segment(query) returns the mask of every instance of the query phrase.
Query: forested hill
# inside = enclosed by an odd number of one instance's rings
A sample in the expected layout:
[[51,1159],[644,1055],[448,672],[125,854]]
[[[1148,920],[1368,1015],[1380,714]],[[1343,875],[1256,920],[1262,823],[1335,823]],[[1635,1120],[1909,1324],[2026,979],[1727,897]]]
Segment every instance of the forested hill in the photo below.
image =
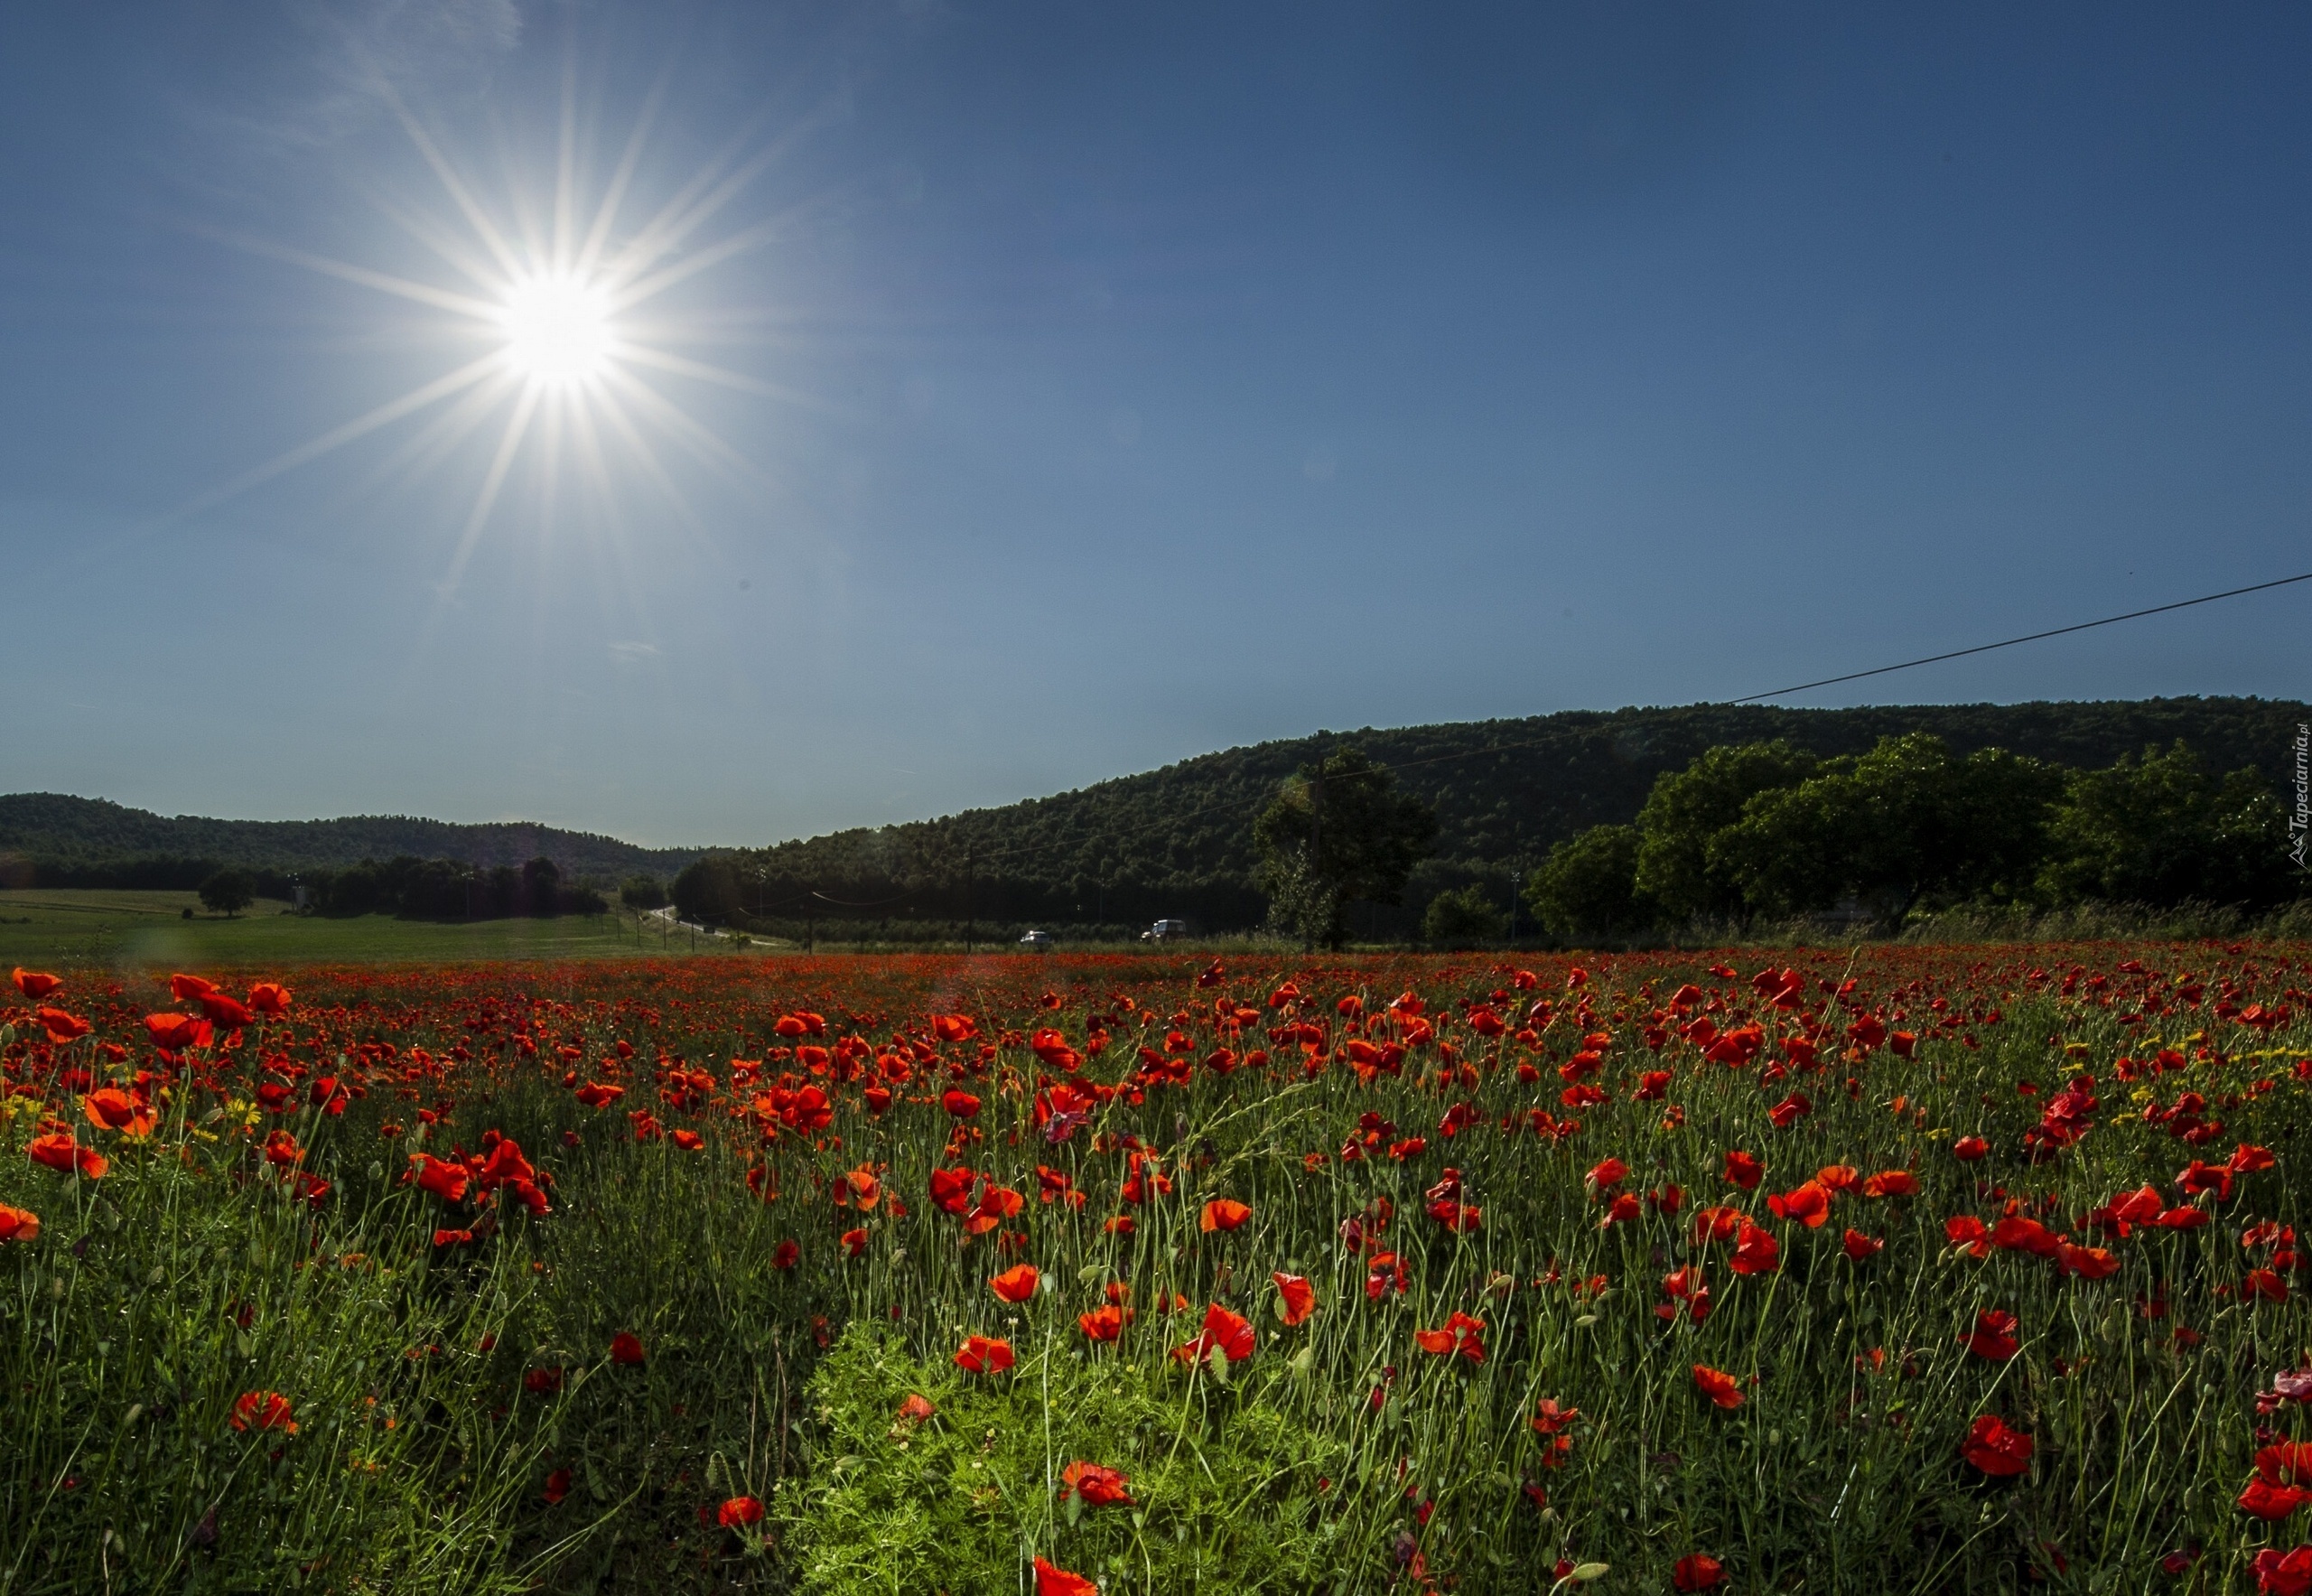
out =
[[883,916],[1122,922],[1181,914],[1217,929],[1257,923],[1265,902],[1251,885],[1251,818],[1301,763],[1348,742],[1396,769],[1403,784],[1437,806],[1442,823],[1438,856],[1420,871],[1406,899],[1416,906],[1440,888],[1529,870],[1553,844],[1595,824],[1633,820],[1654,780],[1712,746],[1781,736],[1825,756],[1865,751],[1885,734],[1930,731],[1962,753],[1993,745],[2071,767],[2103,767],[2121,754],[2184,739],[2218,770],[2253,767],[2278,789],[2292,768],[2289,742],[2312,709],[2296,701],[2196,697],[2138,701],[1808,709],[1714,705],[1566,713],[1519,719],[1327,733],[1226,751],[1049,798],[925,822],[844,832],[734,855],[739,885],[700,909],[773,918]]
[[566,878],[614,882],[637,873],[668,876],[699,855],[696,849],[650,850],[604,836],[524,823],[461,825],[406,817],[360,817],[312,821],[263,822],[163,816],[107,801],[55,794],[0,795],[0,857],[11,854],[40,865],[81,867],[129,859],[200,861],[281,871],[344,868],[368,859],[386,860],[403,855],[455,861],[485,868],[522,863],[541,855],[553,859]]

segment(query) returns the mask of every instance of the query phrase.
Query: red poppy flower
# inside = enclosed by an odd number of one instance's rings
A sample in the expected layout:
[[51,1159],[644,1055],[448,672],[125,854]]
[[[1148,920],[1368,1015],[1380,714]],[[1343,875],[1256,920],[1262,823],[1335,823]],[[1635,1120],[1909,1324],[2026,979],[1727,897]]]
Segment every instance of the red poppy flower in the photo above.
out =
[[1976,1162],[1986,1156],[1989,1151],[1988,1143],[1980,1136],[1969,1135],[1958,1139],[1953,1145],[1953,1155],[1962,1162]]
[[1970,1215],[1961,1215],[1946,1219],[1944,1227],[1947,1243],[1953,1247],[1965,1247],[1974,1257],[1986,1257],[1990,1252],[1989,1231],[1979,1218]]
[[1990,1361],[2002,1362],[2012,1358],[2018,1353],[2019,1343],[2016,1331],[2019,1322],[2016,1315],[1998,1310],[1979,1311],[1972,1332],[1960,1338],[1973,1356]]
[[1077,1461],[1070,1463],[1061,1475],[1059,1499],[1065,1502],[1072,1492],[1080,1496],[1088,1506],[1095,1507],[1135,1505],[1128,1491],[1128,1479],[1117,1470],[1083,1461]]
[[35,1138],[27,1144],[27,1153],[33,1162],[64,1173],[79,1172],[81,1176],[92,1180],[102,1178],[109,1168],[108,1161],[91,1148],[79,1146],[70,1131],[60,1131]]
[[1233,1363],[1251,1358],[1255,1349],[1255,1336],[1248,1320],[1216,1304],[1209,1304],[1198,1336],[1173,1349],[1171,1356],[1175,1361],[1199,1364],[1207,1361],[1216,1349]]
[[1252,1209],[1243,1202],[1219,1198],[1204,1204],[1199,1221],[1199,1230],[1206,1233],[1216,1231],[1235,1231],[1250,1219]]
[[2255,1454],[2255,1465],[2261,1476],[2277,1483],[2312,1486],[2312,1442],[2290,1442],[2263,1447]]
[[1742,1151],[1729,1151],[1725,1157],[1722,1178],[1746,1190],[1755,1190],[1764,1177],[1765,1166],[1755,1155]]
[[153,1043],[165,1051],[179,1052],[205,1045],[211,1031],[207,1022],[175,1012],[164,1012],[146,1015],[144,1022]]
[[199,1001],[205,1016],[212,1024],[228,1030],[238,1030],[253,1022],[256,1017],[243,1003],[226,994],[213,991],[200,995]]
[[294,1166],[303,1159],[303,1153],[294,1135],[284,1130],[275,1129],[268,1134],[263,1148],[263,1155],[266,1162],[275,1167],[284,1169]]
[[578,1102],[591,1108],[600,1108],[614,1102],[623,1096],[625,1088],[613,1084],[592,1082],[578,1088],[574,1095]]
[[1615,1196],[1606,1213],[1599,1221],[1598,1228],[1606,1229],[1617,1224],[1633,1221],[1640,1218],[1644,1211],[1644,1205],[1638,1194],[1633,1191],[1624,1191]]
[[1800,1222],[1810,1229],[1821,1227],[1828,1218],[1832,1193],[1817,1181],[1810,1181],[1785,1194],[1770,1194],[1767,1199],[1769,1209],[1776,1218]]
[[1813,1112],[1813,1105],[1810,1098],[1801,1092],[1794,1092],[1768,1109],[1768,1118],[1777,1131],[1786,1129],[1793,1124]]
[[0,1244],[14,1242],[30,1243],[37,1238],[41,1231],[41,1220],[38,1215],[29,1210],[0,1203]]
[[1995,1414],[1982,1414],[1974,1420],[1961,1449],[1965,1461],[1979,1471],[1995,1478],[2010,1478],[2022,1474],[2028,1467],[2034,1445],[2031,1435],[2012,1429]]
[[237,1399],[229,1423],[236,1431],[258,1430],[276,1430],[288,1434],[296,1434],[298,1427],[294,1419],[292,1405],[287,1399],[277,1392],[247,1392]]
[[2196,1228],[2210,1223],[2209,1215],[2202,1209],[2186,1205],[2163,1210],[2152,1223],[2160,1227],[2175,1230]]
[[1697,1209],[1694,1218],[1694,1243],[1698,1246],[1712,1241],[1732,1239],[1746,1218],[1740,1209],[1731,1207],[1711,1206]]
[[844,1231],[839,1237],[839,1243],[844,1249],[846,1257],[854,1259],[863,1255],[868,1239],[868,1231],[863,1227]]
[[2267,1522],[2277,1522],[2289,1517],[2306,1503],[2312,1500],[2312,1491],[2292,1485],[2276,1482],[2260,1474],[2251,1478],[2236,1500],[2236,1504],[2243,1512]]
[[36,1009],[36,1017],[51,1043],[61,1045],[89,1034],[94,1029],[89,1022],[56,1008],[44,1006]]
[[910,1393],[903,1401],[898,1412],[899,1420],[913,1423],[919,1423],[934,1416],[937,1410],[929,1400],[918,1393]]
[[1608,1157],[1592,1167],[1586,1176],[1587,1184],[1594,1190],[1609,1190],[1627,1178],[1628,1171],[1627,1164],[1618,1158]]
[[2259,1596],[2306,1596],[2312,1591],[2312,1545],[2300,1545],[2284,1554],[2270,1546],[2260,1551],[2251,1565],[2256,1574]]
[[1729,1373],[1706,1366],[1698,1364],[1692,1367],[1692,1379],[1697,1389],[1720,1408],[1729,1410],[1741,1406],[1745,1400],[1739,1382]]
[[1096,1342],[1114,1342],[1119,1339],[1122,1330],[1130,1319],[1130,1312],[1112,1303],[1078,1316],[1079,1326],[1086,1338]]
[[195,1001],[216,990],[213,984],[200,977],[182,974],[172,974],[169,980],[172,997],[179,1002]]
[[13,972],[14,984],[25,998],[35,1003],[52,994],[61,989],[64,984],[61,978],[50,974],[29,971],[17,966]]
[[778,1270],[791,1270],[798,1265],[800,1253],[799,1245],[790,1237],[778,1243],[775,1248],[771,1259],[772,1267]]
[[567,1497],[572,1482],[572,1471],[566,1468],[553,1470],[546,1476],[542,1495],[547,1505],[557,1505]]
[[1036,1596],[1100,1596],[1098,1586],[1091,1580],[1057,1567],[1039,1555],[1032,1560],[1036,1581]]
[[2276,1167],[2277,1160],[2269,1149],[2257,1145],[2242,1143],[2237,1147],[2234,1153],[2227,1162],[2227,1166],[2234,1174],[2258,1171]]
[[1921,1190],[1916,1176],[1906,1171],[1887,1171],[1870,1175],[1861,1181],[1860,1191],[1864,1197],[1871,1199],[1916,1196]]
[[971,1334],[952,1359],[956,1367],[970,1374],[993,1374],[1005,1372],[1015,1365],[1014,1352],[1008,1340]]
[[609,1354],[612,1362],[623,1366],[641,1365],[646,1359],[645,1349],[639,1338],[629,1332],[620,1332],[613,1336]]
[[420,1189],[451,1202],[461,1201],[467,1194],[471,1173],[464,1165],[424,1153],[409,1154],[414,1169],[414,1179]]
[[1318,1306],[1312,1284],[1303,1276],[1273,1271],[1273,1278],[1278,1289],[1282,1307],[1282,1321],[1288,1328],[1299,1326],[1312,1315]]
[[1718,1560],[1702,1554],[1688,1554],[1677,1561],[1673,1569],[1673,1589],[1680,1592],[1696,1592],[1710,1590],[1721,1583],[1725,1577],[1723,1567]]
[[750,1496],[740,1496],[726,1499],[716,1512],[716,1522],[719,1526],[728,1529],[739,1529],[755,1525],[765,1517],[766,1510],[763,1503]]
[[946,1113],[958,1119],[976,1118],[981,1109],[981,1099],[974,1095],[959,1089],[951,1088],[943,1094],[942,1104]]
[[551,1395],[562,1391],[564,1382],[564,1370],[558,1367],[528,1369],[524,1374],[524,1389],[531,1395]]
[[286,1012],[291,1005],[292,996],[288,989],[276,983],[257,983],[252,986],[246,1006],[256,1014],[278,1015]]
[[1866,1261],[1882,1251],[1885,1246],[1885,1240],[1872,1237],[1852,1227],[1847,1227],[1842,1237],[1842,1248],[1847,1257],[1858,1263]]
[[1741,1225],[1735,1251],[1728,1265],[1736,1274],[1749,1275],[1774,1273],[1778,1267],[1778,1243],[1769,1232],[1746,1220]]
[[974,1022],[970,1017],[962,1015],[934,1015],[932,1022],[933,1033],[937,1040],[944,1042],[952,1042],[971,1040],[978,1035]]
[[1415,1341],[1425,1352],[1438,1356],[1458,1354],[1474,1363],[1483,1363],[1486,1354],[1480,1333],[1486,1329],[1486,1321],[1456,1310],[1450,1316],[1445,1325],[1436,1330],[1415,1330]]
[[119,1087],[107,1087],[82,1097],[81,1103],[84,1116],[93,1125],[139,1138],[150,1134],[156,1125],[159,1117],[148,1104],[142,1103]]
[[1040,1277],[1039,1270],[1033,1265],[1021,1264],[1002,1272],[991,1279],[990,1287],[1000,1299],[1014,1304],[1025,1302],[1035,1294]]
[[2056,1255],[2060,1271],[2067,1274],[2074,1274],[2090,1280],[2103,1279],[2117,1272],[2121,1263],[2108,1249],[2079,1246],[2065,1242],[2058,1244]]
[[464,1228],[436,1228],[433,1234],[433,1246],[437,1248],[450,1246],[471,1244],[474,1238],[472,1230]]
[[2000,1219],[1990,1230],[1988,1238],[1991,1246],[2005,1250],[2024,1251],[2035,1255],[2053,1258],[2056,1255],[2057,1239],[2042,1223],[2027,1218],[2011,1215]]

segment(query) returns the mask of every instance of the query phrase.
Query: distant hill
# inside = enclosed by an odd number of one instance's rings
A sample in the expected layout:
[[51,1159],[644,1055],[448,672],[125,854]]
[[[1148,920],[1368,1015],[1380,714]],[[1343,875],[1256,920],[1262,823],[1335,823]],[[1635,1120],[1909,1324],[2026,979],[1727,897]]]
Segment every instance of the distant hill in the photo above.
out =
[[1519,719],[1333,733],[1237,748],[1048,798],[914,824],[854,830],[727,855],[741,868],[737,897],[709,907],[776,921],[868,918],[1123,924],[1177,914],[1216,930],[1258,923],[1266,905],[1252,884],[1251,820],[1287,776],[1323,750],[1351,742],[1398,770],[1402,784],[1437,806],[1442,824],[1438,855],[1420,869],[1401,910],[1357,910],[1356,934],[1402,935],[1435,891],[1478,880],[1506,889],[1558,842],[1593,824],[1632,820],[1655,780],[1713,745],[1782,736],[1826,756],[1865,751],[1882,736],[1923,729],[1963,752],[1992,745],[2073,767],[2106,766],[2122,753],[2184,739],[2220,770],[2252,767],[2280,789],[2296,726],[2312,714],[2303,702],[2188,697],[2137,701],[1869,707],[1833,710],[1718,705],[1571,712]]
[[554,860],[565,878],[616,882],[639,873],[668,877],[700,854],[697,849],[644,849],[613,838],[527,823],[461,825],[408,817],[359,817],[312,821],[263,822],[163,816],[98,799],[39,793],[0,796],[0,855],[46,864],[79,868],[131,859],[209,862],[281,872],[349,866],[368,858],[383,861],[400,855],[454,860],[483,867],[520,864],[540,854]]
[[[1265,914],[1265,899],[1252,886],[1251,819],[1300,764],[1349,742],[1396,770],[1403,784],[1437,807],[1442,823],[1438,856],[1420,867],[1402,910],[1358,909],[1356,934],[1403,935],[1437,890],[1481,880],[1506,891],[1556,843],[1591,825],[1633,819],[1655,779],[1713,745],[1782,736],[1824,755],[1862,752],[1885,735],[1923,729],[1963,752],[1994,745],[2074,768],[2108,765],[2121,754],[2183,738],[2220,770],[2254,768],[2279,792],[2292,770],[2289,742],[2312,707],[2297,701],[2189,697],[2134,701],[1808,709],[1699,705],[1334,733],[1233,749],[1054,796],[921,822],[834,833],[759,850],[714,850],[739,867],[736,891],[707,908],[787,924],[808,919],[1125,924],[1179,915],[1212,930],[1253,926]],[[272,823],[164,817],[99,800],[46,794],[0,796],[0,874],[14,858],[70,866],[132,858],[209,861],[288,873],[408,854],[496,867],[545,854],[569,877],[614,882],[636,873],[671,876],[707,851],[640,848],[611,838],[520,823],[468,826],[394,816]]]

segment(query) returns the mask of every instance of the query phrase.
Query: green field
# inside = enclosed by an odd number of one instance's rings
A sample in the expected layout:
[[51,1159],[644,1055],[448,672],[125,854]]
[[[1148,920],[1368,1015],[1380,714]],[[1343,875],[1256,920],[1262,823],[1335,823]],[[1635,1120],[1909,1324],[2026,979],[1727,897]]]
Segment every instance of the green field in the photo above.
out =
[[380,916],[338,919],[293,914],[282,902],[264,901],[232,919],[208,914],[191,891],[34,890],[0,891],[0,966],[79,967],[101,966],[271,968],[309,963],[443,962],[729,952],[730,943],[679,932],[669,938],[628,916],[509,919],[461,923],[405,920]]

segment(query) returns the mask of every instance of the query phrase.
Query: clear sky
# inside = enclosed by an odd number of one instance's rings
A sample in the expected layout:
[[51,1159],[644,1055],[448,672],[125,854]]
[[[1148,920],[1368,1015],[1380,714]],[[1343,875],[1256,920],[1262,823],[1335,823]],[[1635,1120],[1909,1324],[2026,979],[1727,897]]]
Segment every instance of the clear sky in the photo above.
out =
[[[547,4],[541,0],[84,2],[0,9],[0,790],[62,789],[175,812],[266,818],[383,812],[545,820],[657,843],[751,843],[1039,795],[1235,743],[1311,731],[1720,698],[2310,569],[2312,12],[2300,7],[1225,4]],[[2307,693],[2312,584],[1794,699],[1800,703]],[[305,460],[305,448],[456,372],[471,383]],[[595,218],[631,146],[631,176],[595,239]]]

